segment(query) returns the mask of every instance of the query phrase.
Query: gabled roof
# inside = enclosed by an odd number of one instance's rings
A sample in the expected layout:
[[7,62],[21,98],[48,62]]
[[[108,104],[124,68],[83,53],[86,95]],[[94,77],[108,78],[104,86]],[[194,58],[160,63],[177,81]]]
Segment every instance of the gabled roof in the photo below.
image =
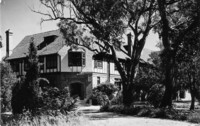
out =
[[[33,36],[34,40],[34,42],[36,46],[37,46],[44,42],[44,38],[50,36],[57,36],[54,41],[45,47],[40,50],[38,50],[38,55],[47,55],[54,54],[58,53],[61,48],[65,45],[65,41],[62,34],[61,35],[60,30],[52,30],[54,31],[50,31],[36,34],[32,35],[29,35],[25,37],[24,38],[14,49],[12,53],[7,59],[8,60],[22,58],[26,57],[28,54],[28,49],[30,44],[30,40]],[[141,55],[141,59],[142,59],[147,62],[148,57],[149,59],[149,55],[152,51],[147,49],[143,49],[143,51]],[[130,58],[126,54],[121,51],[116,51],[116,54],[118,58],[123,59]],[[123,49],[124,52],[127,52],[126,49]]]
[[28,50],[30,43],[29,45],[30,40],[33,36],[34,39],[34,42],[36,46],[40,45],[43,41],[44,43],[44,38],[48,36],[56,35],[57,36],[55,40],[51,43],[42,49],[40,50],[38,50],[38,55],[45,55],[54,54],[58,52],[63,46],[65,44],[65,40],[63,38],[62,33],[61,35],[60,30],[52,30],[54,31],[50,31],[36,34],[32,35],[29,35],[25,37],[24,38],[14,49],[12,53],[7,59],[7,60],[21,58],[26,57],[28,54]]

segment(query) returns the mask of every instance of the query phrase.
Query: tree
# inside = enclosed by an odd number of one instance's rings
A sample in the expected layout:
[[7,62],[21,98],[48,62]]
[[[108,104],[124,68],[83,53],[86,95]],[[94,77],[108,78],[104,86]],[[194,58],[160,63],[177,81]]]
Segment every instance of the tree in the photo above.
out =
[[1,112],[8,111],[12,110],[11,109],[11,105],[12,89],[14,85],[17,81],[17,79],[16,75],[12,70],[10,65],[6,62],[1,62],[0,65],[1,81]]
[[[133,83],[139,62],[140,56],[150,30],[158,23],[158,19],[155,11],[155,0],[137,0],[133,1],[127,0],[64,0],[39,0],[45,7],[51,11],[51,13],[47,13],[33,10],[35,12],[48,17],[42,21],[56,20],[60,20],[59,26],[66,40],[69,45],[76,45],[83,46],[96,53],[97,54],[101,53],[108,54],[111,52],[111,56],[120,74],[122,80],[123,92],[123,103],[128,106],[132,104],[133,100],[133,93],[132,93],[134,85]],[[128,47],[130,51],[128,53],[121,48],[123,35],[127,31],[131,31],[134,35],[134,44]],[[129,57],[125,61],[126,68],[122,66],[118,57],[116,53],[117,50],[119,50]],[[68,17],[66,13],[65,13],[68,8],[70,12]],[[75,41],[75,37],[79,39],[79,41]]]
[[185,35],[198,26],[199,24],[200,9],[199,8],[200,2],[197,0],[157,0],[159,13],[161,18],[159,30],[160,36],[162,39],[162,41],[164,48],[162,55],[162,64],[165,69],[164,71],[165,75],[165,80],[164,82],[166,89],[163,100],[162,101],[161,107],[171,107],[172,105],[172,98],[173,90],[174,84],[173,86],[174,74],[174,68],[176,57],[175,58],[177,51],[178,47],[181,46],[182,40],[183,40]]
[[23,113],[24,110],[28,110],[32,113],[34,114],[37,110],[39,107],[39,98],[40,92],[38,79],[39,75],[39,70],[37,53],[37,49],[34,43],[34,39],[32,37],[30,40],[29,52],[28,59],[28,65],[29,67],[24,79],[18,83],[17,83],[12,92],[13,95],[12,100],[12,105],[13,113],[15,114],[19,114]]
[[195,99],[199,97],[200,90],[199,92],[200,83],[198,82],[200,73],[199,75],[200,68],[199,64],[200,62],[199,58],[200,54],[200,39],[199,35],[200,31],[200,27],[196,27],[195,29],[190,32],[190,34],[187,34],[182,43],[182,46],[178,48],[177,54],[177,58],[176,65],[177,63],[179,73],[177,74],[179,75],[178,78],[179,85],[185,89],[187,89],[190,91],[191,95],[191,103],[190,110],[194,110],[195,106]]

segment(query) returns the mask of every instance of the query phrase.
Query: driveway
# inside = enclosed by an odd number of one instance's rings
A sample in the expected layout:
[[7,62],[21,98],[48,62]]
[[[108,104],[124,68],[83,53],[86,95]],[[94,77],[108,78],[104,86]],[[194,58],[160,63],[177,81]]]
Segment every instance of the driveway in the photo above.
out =
[[123,115],[110,112],[99,112],[99,106],[81,106],[79,109],[79,111],[83,112],[84,115],[88,118],[89,118],[91,126],[200,126],[199,124],[194,124],[186,122],[177,121],[161,119],[148,118],[136,117]]

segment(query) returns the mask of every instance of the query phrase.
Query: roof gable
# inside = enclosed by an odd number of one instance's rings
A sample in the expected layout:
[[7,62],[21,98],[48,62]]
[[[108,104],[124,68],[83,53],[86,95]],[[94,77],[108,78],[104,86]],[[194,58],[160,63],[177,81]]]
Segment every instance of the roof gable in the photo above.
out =
[[43,43],[46,37],[47,39],[49,35],[50,36],[57,36],[53,41],[47,44],[47,46],[45,46],[42,48],[38,50],[38,55],[45,55],[57,53],[63,46],[65,44],[65,40],[63,38],[62,33],[61,35],[60,30],[52,30],[54,31],[50,31],[42,33],[31,35],[24,37],[24,38],[14,49],[12,54],[7,58],[8,60],[18,58],[22,58],[27,56],[28,55],[28,51],[30,40],[33,36],[34,40],[34,42],[37,47]]
[[[50,31],[36,34],[32,35],[29,35],[25,37],[24,38],[14,49],[12,54],[6,59],[10,60],[13,59],[22,58],[26,57],[28,55],[28,51],[30,40],[33,36],[34,40],[34,42],[37,47],[41,46],[46,38],[46,39],[50,36],[56,36],[54,40],[53,41],[48,43],[47,45],[42,48],[38,50],[38,55],[46,55],[58,53],[61,48],[65,45],[65,41],[61,33],[60,34],[60,30],[52,30],[54,31]],[[142,60],[147,61],[149,57],[149,56],[152,51],[147,49],[143,49],[141,56],[141,59],[144,59]],[[118,58],[123,59],[130,58],[126,54],[121,51],[116,51],[116,54]],[[123,49],[124,52],[127,52],[126,49]]]

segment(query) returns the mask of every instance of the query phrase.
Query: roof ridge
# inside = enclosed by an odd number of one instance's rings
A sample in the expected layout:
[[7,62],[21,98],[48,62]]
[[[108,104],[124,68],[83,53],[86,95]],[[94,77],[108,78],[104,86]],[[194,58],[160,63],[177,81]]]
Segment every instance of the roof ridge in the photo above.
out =
[[28,35],[27,34],[24,38],[26,37],[33,36],[40,34],[48,33],[49,32],[53,32],[58,30],[60,29],[55,29],[53,30],[46,31],[44,32],[36,33]]

